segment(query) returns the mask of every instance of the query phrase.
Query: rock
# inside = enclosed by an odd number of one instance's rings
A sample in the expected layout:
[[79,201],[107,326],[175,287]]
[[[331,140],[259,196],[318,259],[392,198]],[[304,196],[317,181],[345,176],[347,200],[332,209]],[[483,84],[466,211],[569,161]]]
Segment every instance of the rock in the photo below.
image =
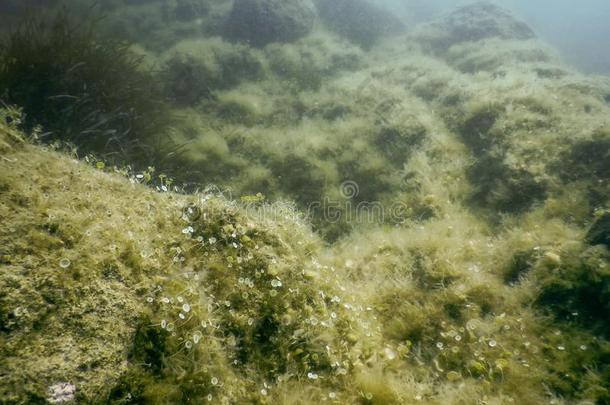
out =
[[586,236],[586,240],[589,244],[594,245],[604,245],[610,248],[610,213],[606,213],[596,220],[589,230]]
[[316,10],[311,0],[236,0],[231,11],[225,26],[225,36],[233,40],[246,42],[255,47],[261,47],[274,42],[292,42],[306,35],[312,30],[316,16]]
[[219,38],[209,38],[204,40],[187,40],[179,43],[168,51],[164,61],[163,77],[167,92],[170,98],[180,105],[194,105],[206,98],[211,97],[213,90],[228,89],[237,85],[244,80],[255,80],[260,78],[262,74],[262,64],[254,50],[242,44],[231,44]]
[[421,38],[424,42],[428,42],[432,45],[443,50],[460,43],[467,42],[474,42],[490,38],[521,40],[531,39],[537,37],[532,29],[524,22],[518,19],[508,11],[487,1],[483,1],[460,8],[440,20],[430,24],[427,31]]
[[166,90],[171,99],[176,103],[180,105],[193,105],[205,98],[211,96],[212,88],[211,83],[215,82],[220,74],[220,72],[195,56],[191,54],[176,54],[166,62],[165,67],[163,72],[166,83]]
[[370,48],[383,36],[401,33],[405,30],[404,24],[397,18],[388,12],[364,0],[317,0],[316,3],[320,17],[328,28],[354,43],[359,45],[366,49]]

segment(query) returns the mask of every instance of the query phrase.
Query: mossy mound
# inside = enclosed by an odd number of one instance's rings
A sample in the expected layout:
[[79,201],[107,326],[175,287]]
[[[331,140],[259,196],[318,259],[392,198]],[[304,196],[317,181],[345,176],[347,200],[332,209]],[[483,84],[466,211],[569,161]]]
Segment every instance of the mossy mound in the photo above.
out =
[[438,21],[423,27],[423,34],[419,37],[423,43],[438,51],[444,51],[455,45],[467,42],[475,42],[491,38],[498,38],[504,40],[526,40],[535,38],[535,33],[528,25],[518,19],[508,11],[496,5],[486,1],[482,1],[465,6],[454,11]]
[[291,44],[283,45],[273,44],[265,48],[265,55],[270,72],[293,91],[311,90],[316,91],[320,89],[324,82],[342,73],[357,70],[362,64],[363,54],[358,48],[341,39],[322,33],[318,33]]
[[242,81],[261,79],[263,74],[262,57],[257,53],[245,46],[226,43],[220,38],[215,37],[204,40],[191,40],[181,41],[165,53],[164,60],[164,77],[168,94],[179,105],[194,105],[206,98],[210,98],[215,90],[233,88]]
[[[155,193],[138,184],[145,176],[135,175],[127,179],[118,174],[106,173],[54,152],[24,143],[17,131],[2,124],[2,217],[12,218],[2,232],[0,313],[3,363],[2,396],[8,402],[43,402],[53,384],[66,382],[76,387],[76,400],[90,402],[137,400],[157,403],[178,402],[198,402],[206,397],[261,401],[292,381],[311,382],[316,389],[339,389],[359,355],[354,346],[361,338],[363,318],[351,309],[334,271],[311,260],[320,245],[290,206],[250,206],[250,210],[212,195],[182,196],[172,193]],[[25,177],[39,184],[30,188]]]
[[139,43],[148,49],[157,52],[166,50],[181,40],[199,38],[206,36],[220,35],[223,27],[222,21],[229,11],[232,4],[231,0],[149,0],[145,1],[129,0],[104,0],[97,2],[93,8],[88,0],[74,0],[68,3],[70,11],[78,11],[87,15],[92,13],[104,15],[104,25],[108,28],[108,32],[119,35],[128,40]]
[[321,19],[328,28],[333,31],[365,49],[369,49],[381,39],[386,36],[396,35],[405,32],[405,27],[402,21],[384,9],[376,6],[365,0],[316,0],[316,5]]
[[226,37],[239,41],[243,41],[256,47],[261,47],[274,42],[292,42],[308,34],[312,29],[317,16],[316,9],[311,0],[236,0],[226,22],[224,32]]

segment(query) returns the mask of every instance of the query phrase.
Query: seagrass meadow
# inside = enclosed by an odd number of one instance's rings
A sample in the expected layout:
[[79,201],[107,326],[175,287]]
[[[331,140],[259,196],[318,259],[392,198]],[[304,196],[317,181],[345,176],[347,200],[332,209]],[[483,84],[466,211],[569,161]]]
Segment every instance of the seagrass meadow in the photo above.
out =
[[477,1],[414,27],[366,0],[138,0],[102,0],[93,9],[87,1],[51,2],[7,0],[0,5],[3,34],[0,44],[0,398],[2,404],[500,404],[610,404],[610,77],[582,73],[571,67],[520,18],[491,3]]

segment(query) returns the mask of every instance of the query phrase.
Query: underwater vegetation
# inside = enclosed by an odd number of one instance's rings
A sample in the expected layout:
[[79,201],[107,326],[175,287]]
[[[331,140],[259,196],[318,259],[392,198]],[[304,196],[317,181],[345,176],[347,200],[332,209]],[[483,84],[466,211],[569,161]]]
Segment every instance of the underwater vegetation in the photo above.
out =
[[[610,101],[610,79],[574,72],[517,17],[490,3],[475,3],[404,33],[389,23],[367,25],[372,31],[351,32],[327,17],[325,8],[344,3],[316,1],[312,26],[292,36],[280,20],[254,43],[223,32],[236,13],[248,30],[256,10],[240,15],[234,8],[276,4],[272,1],[111,1],[100,3],[109,14],[101,29],[123,27],[134,44],[98,41],[98,31],[64,30],[72,24],[60,18],[55,25],[26,26],[3,41],[3,67],[10,75],[0,76],[4,105],[0,111],[0,361],[0,403],[291,404],[610,404]],[[357,1],[366,13],[344,18],[391,18],[365,1]],[[48,32],[69,45],[52,60]],[[140,164],[142,143],[150,146],[156,167]],[[103,159],[108,149],[122,144],[122,160]],[[100,127],[91,126],[98,109],[107,113]],[[52,138],[73,142],[73,148],[60,147]],[[282,2],[310,10],[311,2]],[[157,141],[172,135],[169,147]],[[78,97],[55,100],[62,93]]]
[[170,123],[170,112],[163,99],[159,83],[153,72],[142,67],[141,57],[131,51],[129,43],[116,39],[101,36],[95,29],[94,22],[90,19],[78,23],[65,12],[61,12],[51,20],[33,17],[26,20],[0,44],[0,98],[5,105],[18,105],[24,110],[23,127],[28,133],[39,127],[45,140],[59,140],[77,144],[84,152],[111,153],[121,153],[132,158],[138,155],[152,155],[151,151],[146,151],[146,144],[153,136],[160,136]]
[[445,50],[456,44],[464,42],[475,42],[491,38],[496,38],[504,40],[525,40],[535,38],[535,33],[527,24],[517,19],[509,12],[489,2],[481,1],[458,9],[436,22],[431,23],[426,29],[426,37],[422,38],[422,43],[434,49]]
[[204,40],[191,40],[181,41],[167,51],[162,73],[167,93],[176,104],[189,106],[196,105],[203,100],[213,98],[215,90],[223,90],[233,88],[241,82],[260,78],[263,74],[263,69],[261,57],[244,45],[226,43],[219,36]]
[[366,1],[356,0],[347,1],[345,0],[316,0],[316,5],[321,19],[329,29],[346,38],[352,42],[366,49],[369,49],[384,36],[389,36],[399,34],[405,31],[405,26],[399,19],[384,9],[376,6]]
[[226,22],[225,36],[235,40],[244,41],[258,48],[274,42],[291,42],[304,36],[312,30],[316,15],[316,10],[311,0],[236,0]]

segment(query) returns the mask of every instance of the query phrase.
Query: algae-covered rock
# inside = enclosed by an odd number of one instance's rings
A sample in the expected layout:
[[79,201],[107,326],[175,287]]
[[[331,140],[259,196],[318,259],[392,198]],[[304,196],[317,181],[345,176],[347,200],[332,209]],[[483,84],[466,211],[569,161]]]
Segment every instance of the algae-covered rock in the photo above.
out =
[[292,87],[299,89],[306,89],[319,90],[323,82],[345,71],[354,71],[362,64],[362,51],[357,47],[348,43],[340,38],[329,36],[313,34],[292,44],[271,44],[265,48],[264,52],[270,71]]
[[505,40],[525,40],[534,38],[536,33],[526,24],[518,19],[508,11],[489,2],[484,1],[465,6],[451,13],[444,18],[431,24],[420,38],[423,42],[427,42],[431,47],[439,51],[443,51],[454,45],[466,42],[475,42],[490,38],[499,38]]
[[111,35],[118,35],[145,47],[146,49],[161,53],[179,41],[211,35],[220,35],[223,18],[229,12],[231,0],[220,0],[216,1],[204,0],[105,0],[97,2],[94,8],[87,0],[72,0],[69,6],[70,12],[78,12],[85,16],[98,13],[103,14],[103,25]]
[[[275,206],[273,215],[259,215],[212,193],[188,197],[168,192],[155,192],[138,183],[152,181],[150,172],[125,177],[97,163],[95,167],[17,140],[14,129],[0,123],[0,141],[9,145],[0,159],[0,215],[7,220],[0,231],[0,394],[6,403],[31,403],[63,397],[89,403],[133,401],[160,403],[199,402],[211,398],[222,402],[261,401],[290,381],[338,383],[359,355],[346,335],[360,337],[362,327],[341,289],[333,271],[308,257],[321,246],[290,206]],[[164,175],[157,180],[168,191]]]
[[220,89],[228,89],[237,85],[242,81],[260,79],[263,75],[261,57],[251,49],[242,44],[231,44],[217,37],[205,39],[181,41],[166,52],[163,74],[166,90],[171,98],[179,105],[194,105],[206,98],[210,98],[213,91]]
[[308,34],[312,30],[316,15],[316,10],[311,0],[236,0],[226,23],[225,34],[229,38],[251,44],[252,46],[261,47],[273,42],[292,42]]
[[520,41],[508,41],[496,38],[491,38],[474,43],[466,42],[452,46],[448,51],[445,57],[450,64],[460,71],[466,73],[489,72],[496,72],[500,74],[509,66],[519,64],[538,64],[543,65],[535,70],[540,75],[561,76],[565,74],[559,69],[543,66],[545,64],[556,61],[557,57],[548,47],[536,40]]
[[405,31],[405,25],[396,17],[389,12],[370,3],[365,0],[317,0],[316,3],[321,19],[329,29],[366,49],[370,48],[382,37],[390,35],[395,35]]

